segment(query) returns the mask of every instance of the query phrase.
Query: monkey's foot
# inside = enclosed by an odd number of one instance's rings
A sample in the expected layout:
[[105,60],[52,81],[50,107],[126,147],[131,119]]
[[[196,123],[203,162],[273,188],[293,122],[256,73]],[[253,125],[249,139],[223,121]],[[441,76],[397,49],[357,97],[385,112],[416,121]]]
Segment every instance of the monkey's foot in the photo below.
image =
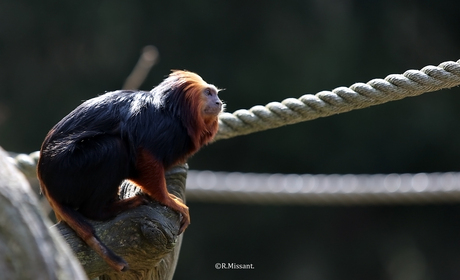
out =
[[135,195],[135,196],[125,199],[119,200],[114,202],[108,207],[107,212],[112,213],[119,213],[138,207],[138,206],[147,204],[149,202],[147,198],[145,196],[141,195]]

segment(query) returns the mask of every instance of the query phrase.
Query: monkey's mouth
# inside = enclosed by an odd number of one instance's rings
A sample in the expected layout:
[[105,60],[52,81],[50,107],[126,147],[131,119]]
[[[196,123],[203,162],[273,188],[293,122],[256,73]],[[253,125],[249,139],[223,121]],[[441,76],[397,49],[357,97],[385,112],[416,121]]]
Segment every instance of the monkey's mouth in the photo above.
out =
[[212,107],[207,107],[204,111],[205,114],[208,115],[217,115],[223,111],[223,107],[222,104],[217,105]]

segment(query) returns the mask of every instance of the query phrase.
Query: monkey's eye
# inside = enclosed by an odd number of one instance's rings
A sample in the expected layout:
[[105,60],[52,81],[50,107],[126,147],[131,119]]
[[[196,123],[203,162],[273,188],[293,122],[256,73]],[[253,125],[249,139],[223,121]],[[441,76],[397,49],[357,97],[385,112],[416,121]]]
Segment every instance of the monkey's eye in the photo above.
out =
[[206,94],[204,95],[211,96],[212,96],[212,93],[210,89],[208,88],[206,88],[204,92]]

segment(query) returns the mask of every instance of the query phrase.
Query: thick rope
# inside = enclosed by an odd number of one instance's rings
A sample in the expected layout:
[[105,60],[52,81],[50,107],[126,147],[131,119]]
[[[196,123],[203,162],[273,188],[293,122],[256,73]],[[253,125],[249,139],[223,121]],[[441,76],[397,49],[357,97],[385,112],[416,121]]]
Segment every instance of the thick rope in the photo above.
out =
[[187,199],[191,201],[231,203],[286,204],[315,205],[320,204],[349,205],[372,204],[392,204],[396,203],[409,204],[452,202],[460,202],[460,173],[455,172],[441,173],[356,175],[334,175],[260,174],[250,173],[197,171],[189,170],[187,184]]
[[[187,200],[205,202],[255,203],[264,204],[295,204],[310,205],[315,204],[354,205],[358,204],[425,203],[456,202],[460,201],[460,172],[436,173],[358,175],[317,175],[305,174],[301,175],[295,174],[262,174],[248,173],[199,171],[189,170],[188,174],[186,194]],[[10,154],[11,161],[30,179],[35,179],[35,167],[39,156],[38,151],[30,154]]]
[[339,87],[331,91],[322,91],[314,95],[306,94],[297,99],[293,98],[286,99],[281,102],[272,102],[264,106],[255,106],[247,110],[238,110],[233,113],[224,113],[219,116],[219,130],[215,140],[225,139],[291,124],[363,108],[405,98],[460,85],[460,59],[456,62],[450,61],[442,63],[438,66],[427,66],[419,70],[408,70],[401,75],[397,74],[388,75],[385,79],[374,79],[366,83],[356,83],[349,87]]
[[8,158],[12,164],[16,166],[29,180],[31,179],[35,179],[37,178],[36,171],[36,166],[38,162],[40,152],[38,151],[28,154],[18,154],[9,152],[9,158]]

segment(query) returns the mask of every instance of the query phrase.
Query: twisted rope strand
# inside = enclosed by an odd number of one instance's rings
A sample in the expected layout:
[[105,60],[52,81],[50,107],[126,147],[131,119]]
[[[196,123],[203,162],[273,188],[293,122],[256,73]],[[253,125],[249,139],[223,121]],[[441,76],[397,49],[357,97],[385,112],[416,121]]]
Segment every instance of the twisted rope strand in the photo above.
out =
[[460,59],[456,62],[450,61],[442,63],[438,66],[427,66],[419,70],[409,70],[401,74],[392,74],[383,79],[374,79],[366,83],[356,83],[348,87],[339,87],[331,91],[322,91],[314,95],[306,94],[297,99],[289,97],[281,102],[272,102],[264,106],[258,105],[246,110],[242,109],[231,113],[222,113],[219,118],[219,131],[214,140],[225,139],[291,124],[350,111],[422,94],[422,93],[435,91],[460,85]]

